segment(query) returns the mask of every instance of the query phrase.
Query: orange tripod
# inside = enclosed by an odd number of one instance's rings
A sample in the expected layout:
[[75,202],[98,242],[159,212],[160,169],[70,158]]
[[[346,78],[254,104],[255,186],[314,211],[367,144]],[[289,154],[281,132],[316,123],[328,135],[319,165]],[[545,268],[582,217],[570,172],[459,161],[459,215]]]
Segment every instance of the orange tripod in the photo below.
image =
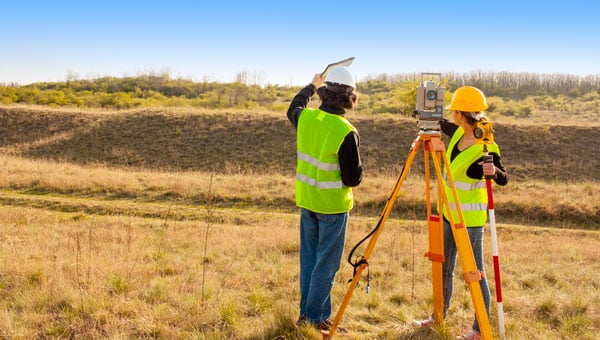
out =
[[[425,254],[432,263],[433,300],[434,306],[434,318],[437,324],[443,324],[443,314],[444,306],[443,291],[442,264],[444,260],[443,233],[443,222],[439,215],[432,214],[430,187],[430,165],[429,160],[430,152],[435,169],[438,189],[437,206],[448,209],[449,201],[443,186],[442,167],[442,160],[445,167],[448,185],[451,186],[454,202],[459,202],[444,144],[439,131],[429,131],[421,130],[411,146],[410,152],[403,169],[381,214],[377,225],[372,234],[364,254],[355,266],[355,273],[330,329],[322,332],[323,339],[330,339],[334,334],[350,301],[351,297],[364,269],[368,267],[368,261],[386,222],[402,185],[421,144],[423,145],[428,229],[429,241],[429,251]],[[460,204],[456,204],[460,221],[454,221],[451,213],[448,214],[459,257],[464,279],[469,288],[480,330],[483,339],[493,339],[492,333],[480,285],[481,275],[477,268],[463,216]]]

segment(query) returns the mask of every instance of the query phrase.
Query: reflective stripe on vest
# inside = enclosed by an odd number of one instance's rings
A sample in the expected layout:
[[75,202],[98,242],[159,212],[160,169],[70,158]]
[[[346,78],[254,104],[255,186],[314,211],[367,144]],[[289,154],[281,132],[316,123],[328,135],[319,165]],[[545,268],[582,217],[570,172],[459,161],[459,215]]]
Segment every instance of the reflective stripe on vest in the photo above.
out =
[[305,161],[317,167],[318,169],[323,170],[331,171],[340,170],[340,168],[339,163],[326,163],[322,162],[315,158],[314,158],[307,154],[298,151],[297,155],[298,159]]
[[[457,189],[468,191],[470,190],[481,189],[483,188],[486,189],[486,183],[482,182],[468,183],[455,181],[454,184]],[[447,174],[444,172],[442,176],[444,180],[448,186],[450,185]]]
[[[461,203],[460,205],[461,209],[463,212],[472,211],[479,211],[483,210],[483,211],[487,210],[487,204],[477,203]],[[456,210],[456,206],[455,202],[450,202],[449,207],[450,205],[450,209],[455,210]]]
[[315,179],[307,177],[306,175],[298,174],[297,173],[296,178],[296,179],[309,185],[310,186],[316,187],[320,189],[338,189],[343,187],[343,185],[342,181],[320,182],[319,182]]
[[[453,176],[454,184],[460,204],[466,226],[480,226],[484,225],[487,219],[487,193],[485,179],[476,180],[467,176],[467,169],[476,161],[483,156],[483,145],[476,143],[461,151],[451,162],[450,166]],[[449,201],[449,206],[454,223],[459,223],[460,219],[445,169],[443,174],[444,184],[444,188]],[[452,137],[448,145],[447,154],[448,159],[451,159],[452,151],[464,134],[464,130],[460,126]],[[500,151],[496,143],[489,146],[489,151],[499,155]],[[448,210],[444,208],[444,214],[449,221]]]
[[347,134],[357,130],[342,116],[328,113],[319,109],[307,108],[302,111],[298,122],[297,139],[297,165],[295,185],[296,201],[297,206],[319,213],[329,214],[342,213],[351,210],[353,203],[352,189],[343,185],[341,177],[341,170],[337,153]]

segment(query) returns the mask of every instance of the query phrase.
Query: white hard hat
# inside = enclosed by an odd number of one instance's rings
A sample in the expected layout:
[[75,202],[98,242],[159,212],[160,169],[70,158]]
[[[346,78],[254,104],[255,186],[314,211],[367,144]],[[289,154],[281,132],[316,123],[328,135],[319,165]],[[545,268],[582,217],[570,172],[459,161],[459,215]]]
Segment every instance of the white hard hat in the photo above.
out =
[[339,66],[331,70],[327,75],[325,81],[327,83],[331,83],[345,85],[353,88],[354,89],[356,88],[356,84],[354,78],[347,67],[343,66]]

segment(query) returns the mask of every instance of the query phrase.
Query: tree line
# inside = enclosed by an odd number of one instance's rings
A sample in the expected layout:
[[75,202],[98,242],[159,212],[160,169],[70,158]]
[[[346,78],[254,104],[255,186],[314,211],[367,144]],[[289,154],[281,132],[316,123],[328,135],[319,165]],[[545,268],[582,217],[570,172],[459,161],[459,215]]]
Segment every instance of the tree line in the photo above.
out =
[[[547,95],[555,97],[562,95],[573,97],[581,96],[587,93],[600,90],[600,74],[583,76],[568,74],[542,74],[522,72],[521,73],[486,71],[474,71],[469,73],[456,73],[452,72],[443,74],[444,82],[448,90],[452,92],[457,88],[464,85],[474,86],[481,89],[488,96],[497,96],[505,99],[520,100],[530,96],[543,96]],[[420,79],[421,75],[416,73],[392,75],[382,74],[367,77],[366,81],[380,81],[396,83],[403,83]]]
[[[93,79],[71,79],[60,82],[43,82],[26,85],[12,84],[0,85],[0,104],[26,104],[59,107],[99,108],[106,109],[126,109],[157,106],[182,107],[221,108],[283,110],[301,87],[250,83],[242,71],[233,83],[211,82],[205,79],[199,82],[183,78],[172,78],[168,73],[148,74],[131,77],[101,77]],[[469,73],[443,73],[442,84],[446,89],[447,101],[455,89],[463,85],[479,87],[488,97],[491,113],[505,115],[528,116],[539,110],[561,110],[573,114],[584,112],[600,113],[600,75],[581,76],[566,74],[547,74],[474,71]],[[357,84],[361,99],[360,111],[371,114],[388,113],[410,115],[414,109],[416,89],[422,79],[420,73],[390,75],[382,74],[368,76]]]

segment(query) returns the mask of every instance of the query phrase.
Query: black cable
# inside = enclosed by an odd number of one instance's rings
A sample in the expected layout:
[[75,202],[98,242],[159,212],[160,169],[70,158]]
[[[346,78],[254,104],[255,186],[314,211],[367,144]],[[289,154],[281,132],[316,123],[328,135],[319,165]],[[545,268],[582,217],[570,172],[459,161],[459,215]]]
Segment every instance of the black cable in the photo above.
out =
[[[361,255],[359,260],[353,263],[352,258],[354,253],[360,245],[370,238],[381,226],[383,222],[384,214],[382,214],[375,228],[369,232],[370,233],[366,236],[353,247],[348,256],[347,260],[349,264],[353,266],[353,277],[355,276],[358,267],[363,264],[368,264],[365,258]],[[402,177],[405,170],[406,163],[405,163],[398,177],[398,182]],[[396,197],[393,197],[394,191],[393,189],[390,197],[388,198],[388,202],[394,198],[395,201]],[[398,183],[395,184],[398,185]]]

